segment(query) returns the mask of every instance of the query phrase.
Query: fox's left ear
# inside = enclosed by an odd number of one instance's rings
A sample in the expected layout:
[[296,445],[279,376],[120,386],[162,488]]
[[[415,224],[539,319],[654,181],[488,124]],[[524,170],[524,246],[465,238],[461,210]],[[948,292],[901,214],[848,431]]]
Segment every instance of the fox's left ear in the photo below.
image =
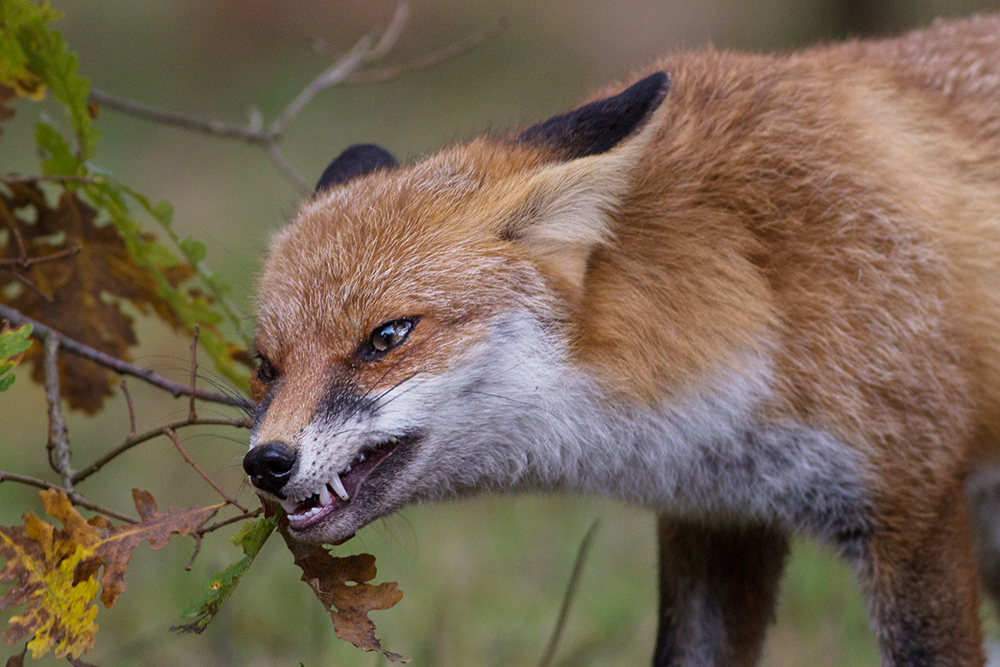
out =
[[564,160],[540,167],[506,197],[508,213],[501,222],[500,233],[502,238],[523,243],[539,263],[571,290],[581,290],[591,251],[609,237],[609,220],[630,188],[635,168],[660,124],[648,122],[665,97],[670,85],[670,78],[665,72],[658,72],[636,83],[618,95],[592,103],[529,128],[519,138],[522,142],[544,145],[562,155]]

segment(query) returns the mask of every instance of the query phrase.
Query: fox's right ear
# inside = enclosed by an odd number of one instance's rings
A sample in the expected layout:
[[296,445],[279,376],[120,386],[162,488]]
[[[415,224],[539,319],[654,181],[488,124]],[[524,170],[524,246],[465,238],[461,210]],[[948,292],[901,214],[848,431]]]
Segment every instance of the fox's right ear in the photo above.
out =
[[596,247],[606,242],[610,236],[610,220],[633,183],[634,171],[659,128],[651,119],[665,97],[670,86],[670,78],[665,72],[659,72],[638,82],[618,95],[595,102],[532,127],[519,136],[520,141],[545,145],[557,151],[563,159],[541,166],[520,182],[514,183],[501,195],[504,201],[496,207],[505,213],[499,216],[498,234],[501,239],[519,244],[552,276],[572,294],[581,294],[590,255]]
[[355,144],[345,150],[329,164],[322,174],[315,188],[314,195],[326,190],[377,170],[389,170],[399,165],[396,159],[385,149],[373,144]]

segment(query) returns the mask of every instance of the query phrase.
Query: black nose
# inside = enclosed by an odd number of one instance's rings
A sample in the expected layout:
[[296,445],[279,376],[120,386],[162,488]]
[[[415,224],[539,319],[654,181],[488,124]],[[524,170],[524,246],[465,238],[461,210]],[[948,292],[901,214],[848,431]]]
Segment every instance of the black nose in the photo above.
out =
[[283,442],[275,441],[254,447],[248,452],[243,460],[243,466],[255,487],[279,496],[282,488],[291,476],[291,472],[296,462],[296,451]]

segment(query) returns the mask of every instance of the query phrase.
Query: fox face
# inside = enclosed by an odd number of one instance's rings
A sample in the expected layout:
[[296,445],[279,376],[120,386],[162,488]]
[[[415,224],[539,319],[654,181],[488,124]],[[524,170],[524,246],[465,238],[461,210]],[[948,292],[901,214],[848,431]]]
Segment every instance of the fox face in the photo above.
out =
[[536,477],[525,442],[541,437],[538,413],[568,411],[555,405],[581,399],[575,372],[567,359],[574,339],[571,307],[579,292],[588,255],[606,239],[606,220],[626,186],[630,170],[646,140],[641,130],[666,93],[670,79],[660,73],[611,98],[533,128],[515,138],[481,139],[403,168],[382,150],[371,146],[350,148],[327,169],[314,197],[274,239],[260,283],[256,348],[261,364],[251,388],[259,406],[245,467],[255,488],[284,504],[294,534],[308,540],[336,541],[406,504],[489,487],[515,487]]

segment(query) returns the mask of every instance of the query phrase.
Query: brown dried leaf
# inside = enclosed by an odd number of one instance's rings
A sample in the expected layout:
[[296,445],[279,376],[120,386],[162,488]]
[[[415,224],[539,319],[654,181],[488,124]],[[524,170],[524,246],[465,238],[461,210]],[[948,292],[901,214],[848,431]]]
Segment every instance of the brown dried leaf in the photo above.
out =
[[346,557],[334,557],[322,546],[298,542],[289,536],[283,525],[280,532],[295,557],[295,562],[303,571],[302,579],[310,586],[325,608],[331,615],[337,637],[367,651],[379,651],[391,662],[409,662],[400,655],[383,649],[375,634],[375,624],[366,616],[370,611],[390,609],[404,597],[394,581],[375,585],[367,583],[376,577],[375,557],[369,554],[362,554]]
[[[34,184],[20,183],[0,188],[0,227],[9,230],[6,245],[0,247],[0,257],[8,259],[48,257],[78,249],[77,254],[0,272],[0,294],[12,283],[19,283],[17,295],[0,297],[8,305],[78,341],[120,359],[128,360],[130,348],[137,343],[132,318],[122,310],[121,302],[126,299],[144,313],[153,311],[179,329],[182,325],[161,295],[153,276],[134,260],[121,237],[112,225],[96,225],[97,211],[68,190],[62,193],[55,208],[50,207],[40,189]],[[100,409],[104,399],[110,395],[115,376],[107,368],[74,355],[60,355],[60,389],[71,407],[93,414]],[[44,381],[41,346],[37,346],[25,355],[33,365],[33,379]]]
[[99,517],[86,522],[61,490],[50,489],[40,492],[47,513],[62,522],[60,530],[32,514],[25,515],[25,525],[17,527],[0,527],[0,554],[6,561],[0,573],[0,582],[13,584],[0,599],[0,610],[26,604],[25,613],[11,618],[2,638],[10,645],[30,636],[29,646],[35,659],[52,649],[58,657],[77,658],[92,648],[97,629],[94,620],[98,609],[92,603],[98,592],[98,572],[103,567],[101,600],[109,608],[124,589],[124,576],[133,548],[148,540],[152,549],[158,549],[165,545],[173,533],[190,534],[213,516],[222,505],[169,510],[166,514],[158,513],[151,494],[133,489],[133,496],[142,521],[115,527],[106,519]]
[[158,513],[152,494],[133,488],[133,499],[142,520],[139,524],[125,524],[107,531],[105,539],[96,547],[95,554],[105,568],[101,581],[103,587],[101,600],[105,607],[111,607],[125,588],[124,575],[133,549],[143,541],[149,540],[150,548],[156,550],[165,547],[173,533],[186,536],[192,533],[213,517],[223,505],[183,508],[170,508],[166,514]]

